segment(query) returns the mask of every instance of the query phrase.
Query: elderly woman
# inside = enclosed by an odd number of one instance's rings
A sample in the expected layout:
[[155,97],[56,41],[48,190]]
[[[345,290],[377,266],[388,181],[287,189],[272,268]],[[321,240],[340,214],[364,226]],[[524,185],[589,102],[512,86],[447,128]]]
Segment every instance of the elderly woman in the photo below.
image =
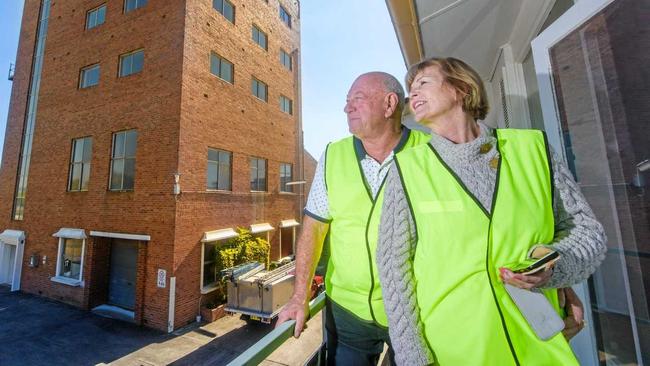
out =
[[[605,236],[602,226],[596,219],[568,170],[550,151],[544,133],[540,131],[492,129],[477,121],[484,119],[488,110],[487,98],[481,79],[473,69],[460,60],[449,58],[433,58],[415,65],[408,71],[409,105],[416,121],[432,129],[431,142],[399,153],[387,177],[377,253],[377,259],[392,343],[398,364],[405,365],[576,365],[577,361],[564,337],[558,334],[545,341],[538,337],[507,293],[503,282],[525,289],[541,288],[551,303],[558,309],[557,289],[581,282],[593,273],[605,256]],[[504,267],[526,259],[550,247],[561,255],[554,268],[530,275],[516,274]]]

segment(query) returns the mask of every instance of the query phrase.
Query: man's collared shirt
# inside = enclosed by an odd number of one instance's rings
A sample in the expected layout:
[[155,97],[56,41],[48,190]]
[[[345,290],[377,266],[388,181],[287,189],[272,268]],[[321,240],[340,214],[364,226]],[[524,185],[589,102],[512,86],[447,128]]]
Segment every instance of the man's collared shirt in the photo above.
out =
[[[380,187],[385,178],[394,159],[394,154],[400,151],[404,147],[409,136],[409,129],[403,126],[400,140],[395,148],[386,158],[383,162],[378,162],[373,158],[367,154],[360,139],[354,137],[353,141],[357,157],[364,175],[365,180],[372,195],[376,198]],[[319,160],[315,173],[304,212],[304,214],[324,223],[328,223],[332,220],[329,210],[329,204],[325,182],[324,162],[326,153],[323,153]]]

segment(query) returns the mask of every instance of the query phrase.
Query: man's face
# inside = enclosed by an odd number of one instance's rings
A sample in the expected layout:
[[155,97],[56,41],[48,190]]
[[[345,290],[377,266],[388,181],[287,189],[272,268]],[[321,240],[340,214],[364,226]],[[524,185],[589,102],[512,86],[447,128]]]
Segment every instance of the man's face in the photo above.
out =
[[384,100],[388,94],[380,78],[370,75],[362,75],[353,83],[348,93],[344,110],[347,115],[347,119],[350,133],[361,139],[380,134],[387,124],[385,120]]

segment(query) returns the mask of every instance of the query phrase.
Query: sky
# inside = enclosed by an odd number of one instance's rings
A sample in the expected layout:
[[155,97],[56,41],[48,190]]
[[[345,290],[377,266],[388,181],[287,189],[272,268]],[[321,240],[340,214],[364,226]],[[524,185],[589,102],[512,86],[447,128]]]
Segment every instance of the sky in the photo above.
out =
[[[318,160],[328,142],[348,136],[346,117],[343,110],[348,89],[358,75],[371,71],[385,71],[402,80],[406,71],[402,56],[385,2],[376,0],[333,0],[327,1],[301,0],[302,92],[302,111],[305,148]],[[10,63],[15,62],[23,4],[23,0],[1,0],[0,5],[0,34],[4,34],[0,43],[0,150],[3,145],[12,83],[6,79]]]

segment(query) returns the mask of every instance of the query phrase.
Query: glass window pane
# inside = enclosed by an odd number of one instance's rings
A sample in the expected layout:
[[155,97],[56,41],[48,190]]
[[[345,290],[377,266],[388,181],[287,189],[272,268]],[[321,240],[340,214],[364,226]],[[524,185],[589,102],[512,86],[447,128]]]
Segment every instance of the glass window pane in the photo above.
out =
[[224,15],[230,22],[234,23],[234,8],[232,4],[226,1],[225,0],[224,7]]
[[80,190],[81,172],[81,164],[71,164],[70,183],[69,190],[72,191],[76,191]]
[[89,163],[83,163],[85,164],[81,164],[82,169],[82,173],[81,184],[80,189],[86,191],[88,188],[91,164]]
[[102,24],[105,22],[106,8],[106,6],[104,5],[97,10],[97,19],[96,21],[97,25]]
[[83,156],[82,161],[85,162],[90,162],[91,158],[92,146],[92,138],[88,137],[83,139]]
[[220,163],[225,164],[230,164],[230,155],[232,155],[228,152],[220,152],[219,157],[219,159]]
[[219,166],[219,172],[218,189],[225,190],[230,190],[231,188],[230,169],[230,164],[220,163]]
[[258,82],[254,79],[252,79],[251,88],[252,94],[256,96],[258,96],[257,87]]
[[114,139],[113,158],[120,158],[124,156],[124,147],[125,133],[121,132],[122,133],[117,133],[114,135]]
[[137,73],[141,71],[142,71],[143,67],[144,57],[144,51],[138,51],[132,55],[133,60],[132,61],[132,69],[131,73]]
[[210,71],[213,75],[220,76],[220,65],[219,58],[215,54],[211,54],[210,59]]
[[208,164],[207,179],[207,189],[218,189],[218,180],[217,182],[218,174],[218,167],[216,163],[209,162]]
[[87,29],[93,28],[95,25],[95,21],[96,13],[93,11],[91,11],[87,13],[86,26]]
[[131,74],[131,64],[132,64],[130,56],[122,56],[120,60],[120,76],[127,76]]
[[65,277],[79,280],[79,277],[81,269],[82,240],[72,239],[64,239],[62,254],[60,261],[60,270],[59,275]]
[[260,44],[266,51],[267,47],[267,39],[266,35],[260,32]]
[[263,84],[260,83],[260,89],[259,87],[260,93],[259,92],[260,96],[259,94],[260,99],[265,100],[266,102],[267,98],[267,86]]
[[72,162],[79,162],[83,161],[83,152],[84,148],[83,139],[77,139],[73,141],[73,155]]
[[118,160],[113,160],[112,165],[110,189],[117,190],[122,189],[122,182],[124,171],[124,159],[116,159]]
[[122,189],[126,190],[130,190],[134,188],[135,165],[135,159],[131,158],[124,159],[124,176]]
[[204,264],[203,282],[203,286],[207,286],[212,284],[216,282],[216,264],[214,263],[210,263],[205,265]]
[[126,132],[125,157],[135,157],[136,153],[137,143],[137,131],[133,130]]
[[222,79],[223,79],[231,83],[233,83],[233,70],[232,72],[233,67],[232,63],[229,62],[223,59],[222,58],[221,67]]
[[219,12],[223,12],[223,0],[213,0],[213,8],[219,11]]
[[219,159],[219,155],[220,155],[218,150],[210,149],[208,149],[208,160],[211,161],[218,161]]

